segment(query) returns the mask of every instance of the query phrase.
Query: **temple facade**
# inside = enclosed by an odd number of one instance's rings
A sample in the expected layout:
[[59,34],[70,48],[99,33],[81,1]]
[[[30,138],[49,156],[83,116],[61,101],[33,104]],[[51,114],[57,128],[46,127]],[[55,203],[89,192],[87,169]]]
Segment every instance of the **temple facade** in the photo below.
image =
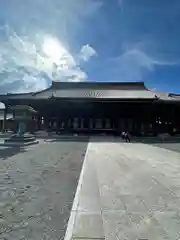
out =
[[146,88],[143,82],[109,83],[81,82],[76,83],[72,82],[52,82],[51,87],[42,91],[32,93],[20,94],[10,94],[0,95],[0,101],[4,103],[6,107],[4,113],[4,120],[9,112],[9,106],[20,105],[28,105],[32,107],[38,112],[37,116],[33,119],[34,130],[40,130],[55,131],[62,134],[65,133],[100,134],[119,134],[123,131],[128,131],[134,135],[155,135],[166,132],[172,134],[180,133],[180,95],[167,93],[158,93]]

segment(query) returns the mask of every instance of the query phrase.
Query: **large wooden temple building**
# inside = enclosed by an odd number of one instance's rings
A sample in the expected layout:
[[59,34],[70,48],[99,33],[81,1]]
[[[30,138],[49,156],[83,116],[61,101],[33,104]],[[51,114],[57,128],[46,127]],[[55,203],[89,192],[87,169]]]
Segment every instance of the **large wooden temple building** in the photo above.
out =
[[116,83],[83,82],[56,82],[54,81],[48,89],[41,91],[32,93],[16,94],[10,94],[0,95],[0,101],[5,104],[5,119],[11,105],[28,105],[34,108],[39,113],[34,119],[34,125],[36,130],[40,129],[62,133],[90,133],[118,134],[122,131],[128,131],[132,134],[137,135],[143,135],[163,133],[166,132],[171,133],[180,133],[180,95],[176,94],[162,93],[158,93],[146,88],[143,82],[124,82]]

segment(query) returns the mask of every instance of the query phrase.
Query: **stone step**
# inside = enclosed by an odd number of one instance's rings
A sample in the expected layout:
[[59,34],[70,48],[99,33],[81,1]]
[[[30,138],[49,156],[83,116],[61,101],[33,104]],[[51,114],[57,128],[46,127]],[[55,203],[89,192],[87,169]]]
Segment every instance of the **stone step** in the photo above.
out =
[[11,137],[7,139],[5,139],[5,142],[31,142],[35,140],[35,137],[29,137],[25,138],[21,137]]
[[15,137],[11,138],[13,137],[6,139],[4,140],[8,142],[14,141],[13,142],[15,141],[16,142],[30,142],[35,140],[35,137],[23,138],[13,138]]
[[8,138],[4,140],[4,145],[7,146],[25,146],[35,144],[39,142],[36,140],[35,136],[30,134],[27,134],[23,136],[13,135]]
[[21,147],[25,147],[26,146],[38,144],[40,142],[37,140],[29,142],[12,142],[14,141],[10,142],[2,142],[4,143],[0,142],[0,146],[15,147],[13,146]]

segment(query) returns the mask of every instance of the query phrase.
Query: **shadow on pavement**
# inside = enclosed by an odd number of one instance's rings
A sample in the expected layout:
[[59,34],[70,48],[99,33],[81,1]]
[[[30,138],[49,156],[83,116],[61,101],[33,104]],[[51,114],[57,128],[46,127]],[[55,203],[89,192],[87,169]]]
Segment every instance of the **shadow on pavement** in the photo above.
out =
[[163,139],[139,139],[133,142],[136,143],[141,143],[151,145],[157,147],[162,148],[173,151],[178,152],[180,153],[180,138],[172,137],[172,138],[161,140]]
[[171,143],[180,143],[180,138],[172,137],[172,138],[161,140],[163,139],[157,138],[148,139],[150,138],[146,139],[147,138],[138,139],[140,138],[135,139],[137,138],[132,138],[132,141],[138,143],[142,143],[153,144],[158,143],[156,144]]
[[[96,136],[98,137],[90,136],[69,136],[65,137],[61,136],[63,137],[49,137],[43,138],[45,142],[59,142],[57,141],[62,142],[62,141],[65,142],[90,142],[88,141],[95,142],[122,142],[124,141],[120,138],[122,137],[116,137],[110,136],[112,137],[106,136]],[[39,138],[38,136],[37,139]]]
[[0,149],[0,158],[3,158],[1,159],[6,160],[7,158],[17,154],[21,152],[26,152],[27,150],[25,148],[17,146],[12,146],[14,147],[4,147]]
[[[63,136],[58,135],[60,136],[37,136],[37,138],[42,139],[44,139],[44,141],[57,142],[57,141],[72,142],[90,142],[88,141],[95,142],[124,142],[120,136],[97,136],[92,135],[86,136],[81,135],[75,136],[61,135]],[[148,138],[144,137],[144,138],[135,137],[131,137],[131,142],[134,143],[142,143],[153,144],[158,143],[156,144],[169,143],[180,143],[180,138],[173,137],[171,138],[162,140],[162,139],[154,137],[155,138]]]
[[[55,133],[44,131],[39,131],[35,133],[36,138],[39,139],[44,139],[45,141],[49,141],[53,142],[57,141],[72,142],[89,142],[90,139],[92,143],[93,142],[109,142],[107,141],[114,142],[123,142],[123,141],[120,135],[116,135],[108,134],[110,135],[96,134],[77,134],[79,135],[73,134],[57,134],[54,132]],[[162,140],[162,138],[158,137],[138,137],[132,136],[131,138],[131,142],[134,143],[145,143],[149,144],[160,143],[180,143],[180,137],[170,137],[166,139]]]

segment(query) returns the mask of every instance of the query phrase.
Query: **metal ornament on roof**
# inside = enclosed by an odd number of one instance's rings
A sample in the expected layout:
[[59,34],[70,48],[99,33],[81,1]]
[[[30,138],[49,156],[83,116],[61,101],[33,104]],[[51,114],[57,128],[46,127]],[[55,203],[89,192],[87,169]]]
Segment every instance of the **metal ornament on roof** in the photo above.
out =
[[50,99],[50,100],[54,98],[55,98],[54,93],[53,93],[47,98]]

